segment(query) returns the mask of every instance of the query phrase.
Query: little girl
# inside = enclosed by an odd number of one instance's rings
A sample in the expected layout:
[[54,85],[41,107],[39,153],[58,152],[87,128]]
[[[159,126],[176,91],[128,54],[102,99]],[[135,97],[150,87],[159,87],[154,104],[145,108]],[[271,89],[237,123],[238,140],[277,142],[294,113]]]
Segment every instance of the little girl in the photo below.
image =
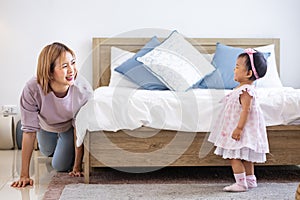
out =
[[256,98],[255,89],[253,83],[257,79],[261,78],[265,75],[267,68],[266,60],[261,52],[256,51],[253,49],[246,49],[245,52],[239,55],[236,62],[236,66],[234,70],[234,80],[239,82],[239,86],[236,88],[229,94],[223,98],[221,102],[224,103],[224,107],[219,116],[215,126],[213,128],[208,139],[211,143],[212,141],[216,147],[215,154],[221,156],[225,159],[229,159],[231,164],[236,182],[233,184],[224,188],[223,191],[240,192],[245,191],[249,188],[257,187],[256,178],[254,174],[254,162],[258,163],[262,163],[266,161],[266,155],[269,151],[268,142],[265,123],[263,115]]

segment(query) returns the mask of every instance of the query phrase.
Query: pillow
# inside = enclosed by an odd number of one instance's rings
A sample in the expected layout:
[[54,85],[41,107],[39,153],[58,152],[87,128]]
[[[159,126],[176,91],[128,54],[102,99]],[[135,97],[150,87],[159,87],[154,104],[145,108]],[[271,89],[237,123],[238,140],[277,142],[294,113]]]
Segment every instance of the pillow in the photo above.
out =
[[203,53],[202,56],[203,54],[204,58],[210,62],[211,62],[214,56],[214,53],[210,54],[207,54]]
[[237,56],[242,53],[243,53],[244,49],[242,48],[238,48],[225,45],[221,44],[222,43],[217,43],[216,45],[216,49],[215,54],[213,58],[212,63],[215,67],[217,69],[212,73],[204,78],[200,83],[198,87],[200,88],[221,89],[231,89],[237,86],[238,82],[234,81],[234,70],[236,63]]
[[263,88],[270,87],[283,87],[282,83],[279,77],[279,74],[277,68],[276,61],[276,57],[274,49],[275,45],[274,44],[270,44],[272,45],[263,46],[255,48],[257,50],[263,52],[269,52],[271,53],[269,58],[267,59],[267,63],[268,67],[265,76],[255,81],[256,87],[265,87]]
[[143,56],[137,58],[137,60],[143,62],[147,66],[148,70],[157,76],[170,90],[179,91],[186,91],[189,89],[206,75],[210,73],[215,69],[205,57],[195,48],[181,35],[177,31],[173,31],[168,38],[163,41],[160,45],[156,47],[151,51]]
[[136,60],[137,57],[145,55],[147,53],[160,44],[160,42],[155,35],[144,47],[133,56],[129,59],[116,68],[115,67],[115,71],[119,72],[127,77],[132,81],[143,88],[143,89],[154,90],[163,90],[167,89],[167,88],[162,82],[146,69],[144,65],[140,62]]
[[[197,87],[201,88],[220,89],[232,89],[236,87],[239,83],[235,81],[234,80],[234,69],[236,65],[236,60],[239,54],[243,53],[244,49],[242,48],[229,46],[219,43],[216,44],[216,49],[215,54],[213,58],[212,63],[216,68],[216,70],[211,74],[207,76],[200,82],[198,86],[194,86]],[[267,60],[270,55],[270,51],[261,51],[262,52]],[[255,48],[259,51],[259,49]]]
[[117,72],[114,69],[130,58],[134,55],[134,53],[127,51],[121,49],[116,47],[111,47],[111,75],[109,85],[109,87],[121,87],[138,88],[139,86],[134,83],[128,79],[128,78]]

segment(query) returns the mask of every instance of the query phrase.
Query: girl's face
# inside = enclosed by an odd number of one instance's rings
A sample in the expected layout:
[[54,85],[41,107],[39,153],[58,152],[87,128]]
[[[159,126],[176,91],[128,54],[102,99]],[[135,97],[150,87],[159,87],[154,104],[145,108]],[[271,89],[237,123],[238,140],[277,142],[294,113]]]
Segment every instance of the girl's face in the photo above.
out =
[[248,71],[248,70],[245,63],[246,63],[246,57],[239,57],[236,62],[236,66],[234,70],[234,80],[240,83],[243,82],[247,82],[251,76],[250,71]]
[[72,85],[74,84],[74,81],[77,71],[75,59],[70,52],[67,52],[64,54],[55,61],[55,65],[51,83],[50,83],[53,90],[59,92],[66,90]]

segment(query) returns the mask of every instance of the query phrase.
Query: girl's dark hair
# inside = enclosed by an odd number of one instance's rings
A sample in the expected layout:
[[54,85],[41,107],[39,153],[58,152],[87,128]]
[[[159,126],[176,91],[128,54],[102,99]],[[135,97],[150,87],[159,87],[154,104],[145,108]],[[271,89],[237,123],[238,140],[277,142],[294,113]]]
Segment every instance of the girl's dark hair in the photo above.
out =
[[[260,78],[264,77],[266,73],[267,69],[267,61],[263,53],[258,51],[255,51],[257,52],[253,54],[253,58],[254,66],[259,77]],[[239,55],[238,58],[245,57],[246,57],[246,61],[245,61],[247,69],[252,71],[252,69],[249,55],[247,53],[243,53]],[[250,78],[250,80],[257,80],[253,72],[252,75]]]

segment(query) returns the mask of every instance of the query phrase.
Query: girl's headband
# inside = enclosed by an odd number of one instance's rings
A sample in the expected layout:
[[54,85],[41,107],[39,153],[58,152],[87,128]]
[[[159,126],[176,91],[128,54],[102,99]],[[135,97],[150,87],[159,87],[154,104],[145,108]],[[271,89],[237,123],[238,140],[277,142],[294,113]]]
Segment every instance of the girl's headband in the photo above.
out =
[[245,49],[244,52],[248,54],[250,59],[251,67],[251,68],[256,79],[259,79],[260,78],[256,70],[254,65],[253,54],[257,52],[253,49],[249,48]]

